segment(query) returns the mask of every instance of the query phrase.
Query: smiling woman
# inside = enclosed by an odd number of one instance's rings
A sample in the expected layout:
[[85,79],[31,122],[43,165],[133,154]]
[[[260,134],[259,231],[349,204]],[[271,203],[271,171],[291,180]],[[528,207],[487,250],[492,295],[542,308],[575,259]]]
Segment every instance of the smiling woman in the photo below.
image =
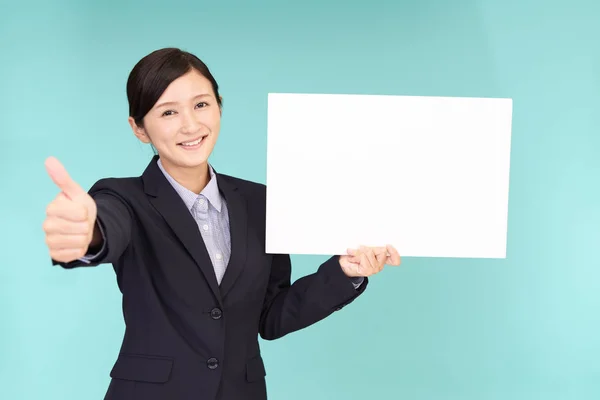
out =
[[122,295],[126,330],[122,346],[110,375],[112,379],[105,400],[146,399],[193,399],[266,400],[265,370],[257,337],[273,340],[310,326],[350,303],[366,290],[368,277],[381,271],[385,264],[400,265],[400,258],[393,246],[349,249],[348,254],[332,257],[318,267],[316,272],[291,283],[290,255],[266,253],[264,244],[266,189],[264,185],[217,173],[208,161],[219,135],[222,106],[217,83],[204,63],[192,54],[173,48],[157,50],[143,58],[132,70],[127,86],[130,109],[129,122],[134,133],[142,142],[152,144],[157,152],[140,177],[101,179],[87,192],[71,179],[59,160],[48,158],[46,165],[49,174],[60,190],[58,197],[48,205],[44,229],[53,264],[67,268],[113,264]]
[[[127,94],[130,106],[129,122],[136,136],[144,143],[152,143],[158,153],[163,167],[177,181],[197,192],[208,182],[208,174],[207,161],[215,145],[219,134],[222,105],[222,100],[218,90],[218,84],[206,65],[198,58],[192,54],[174,49],[168,48],[156,51],[138,62],[131,73],[127,85]],[[197,166],[204,166],[200,180],[197,179]]]

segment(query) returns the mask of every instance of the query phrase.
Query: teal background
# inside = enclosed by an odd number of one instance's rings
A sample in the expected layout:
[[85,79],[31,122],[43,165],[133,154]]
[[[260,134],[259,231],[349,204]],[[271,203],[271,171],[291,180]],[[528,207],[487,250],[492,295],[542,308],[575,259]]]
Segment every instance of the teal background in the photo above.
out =
[[[271,399],[558,400],[600,399],[600,192],[598,178],[600,170],[600,4],[596,1],[491,0],[469,1],[238,1],[122,2],[78,1],[0,2],[0,194],[0,319],[0,399],[100,399],[104,395],[123,332],[119,293],[111,266],[66,271],[50,266],[41,227],[47,203],[58,193],[44,170],[44,158],[56,155],[86,189],[101,177],[140,175],[153,153],[136,140],[128,127],[125,82],[134,62],[157,47],[176,46],[193,52],[208,63],[221,86],[224,102],[223,130],[211,162],[221,171],[264,183],[266,175],[266,105],[268,92],[292,92],[508,97],[514,98],[508,249],[507,260],[404,259],[401,268],[387,269],[372,279],[369,291],[351,306],[312,327],[275,342],[262,343]],[[322,257],[294,256],[294,279],[315,270]],[[355,189],[342,188],[363,212],[368,205],[369,182],[360,182]]]

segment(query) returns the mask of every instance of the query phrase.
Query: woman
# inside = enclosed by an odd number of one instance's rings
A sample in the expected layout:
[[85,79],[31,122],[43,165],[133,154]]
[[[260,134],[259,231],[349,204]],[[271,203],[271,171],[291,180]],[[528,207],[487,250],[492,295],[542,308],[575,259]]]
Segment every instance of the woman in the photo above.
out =
[[265,371],[257,337],[273,340],[313,324],[350,303],[364,291],[368,283],[367,277],[380,271],[385,264],[400,265],[400,256],[392,246],[349,250],[348,254],[332,257],[321,265],[316,272],[291,283],[290,255],[268,254],[264,251],[266,186],[217,173],[207,162],[219,134],[222,105],[217,83],[204,63],[192,54],[168,47],[154,52],[139,61],[130,74],[127,86],[131,129],[138,139],[153,146],[157,153],[140,177],[100,179],[87,193],[71,179],[57,159],[49,158],[46,163],[48,173],[62,192],[49,204],[44,229],[53,264],[68,268],[109,263],[113,265],[123,297],[123,308],[126,330],[118,357],[110,374],[112,378],[105,399],[197,399],[266,399]]

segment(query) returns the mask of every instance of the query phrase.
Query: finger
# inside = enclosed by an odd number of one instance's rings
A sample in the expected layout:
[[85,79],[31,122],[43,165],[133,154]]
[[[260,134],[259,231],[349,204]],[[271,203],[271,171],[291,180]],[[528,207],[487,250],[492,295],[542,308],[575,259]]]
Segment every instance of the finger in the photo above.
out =
[[54,250],[50,251],[50,257],[54,260],[61,262],[70,262],[76,260],[86,255],[86,251],[82,249],[61,249],[59,250]]
[[360,250],[365,254],[368,261],[368,266],[372,271],[377,272],[380,270],[373,248],[364,247]]
[[87,249],[89,246],[90,239],[89,235],[75,234],[65,235],[67,234],[53,234],[51,235],[47,235],[45,240],[48,247],[53,250],[83,249]]
[[350,255],[358,255],[361,251],[372,250],[377,255],[382,254],[386,254],[387,252],[387,248],[385,247],[370,247],[362,245],[359,249],[349,248],[347,250],[347,254]]
[[90,226],[87,221],[83,222],[75,222],[60,218],[56,218],[52,217],[45,220],[42,226],[43,230],[48,234],[88,234],[90,230]]
[[385,261],[386,257],[385,256],[387,252],[385,251],[381,251],[380,253],[376,253],[375,250],[371,250],[371,252],[372,256],[371,256],[370,260],[376,272],[380,272],[384,267],[385,265]]
[[73,199],[80,197],[87,193],[73,180],[72,180],[65,168],[55,157],[49,157],[45,163],[46,168],[49,175],[53,181],[58,187],[68,198]]
[[375,260],[373,261],[376,266],[377,270],[380,271],[383,269],[386,263],[388,256],[389,255],[386,247],[385,246],[383,247],[373,247],[374,257]]
[[387,251],[386,251],[375,255],[377,262],[377,264],[383,268],[383,266],[387,263],[389,256],[388,258],[389,255]]
[[377,255],[387,254],[387,249],[384,245],[383,247],[379,246],[380,247],[370,247],[370,249],[375,253],[373,254]]
[[83,221],[87,221],[88,217],[88,210],[85,205],[69,200],[62,196],[49,204],[46,210],[47,217],[55,217],[64,219],[70,221],[78,222]]
[[359,275],[359,264],[350,261],[348,257],[346,256],[341,256],[340,259],[340,263],[342,267],[345,271],[350,272],[352,276],[356,276]]
[[399,253],[395,247],[391,245],[387,245],[386,247],[389,254],[389,255],[386,262],[388,265],[397,266],[401,264],[401,258]]
[[386,247],[370,247],[362,246],[358,249],[347,249],[347,253],[350,255],[349,260],[355,263],[361,263],[361,256],[363,253],[367,255],[368,265],[365,265],[365,267],[375,269],[373,270],[380,271],[383,267],[387,258],[388,252]]
[[359,263],[353,262],[349,259],[347,258],[345,258],[341,260],[341,262],[345,268],[352,269],[356,270],[359,265]]
[[349,256],[348,259],[350,262],[358,264],[362,261],[361,260],[360,256]]
[[361,249],[357,254],[356,259],[352,261],[356,266],[357,270],[361,276],[368,276],[372,273],[371,270],[370,264],[367,256]]
[[373,272],[370,262],[367,255],[364,251],[361,250],[360,257],[359,255],[360,262],[358,263],[360,272],[362,275],[367,276],[371,275]]
[[348,260],[356,264],[360,264],[360,259],[361,253],[360,249],[354,249],[350,248],[346,250],[346,251],[348,255]]
[[359,250],[357,249],[352,248],[348,248],[347,251],[347,255],[344,257],[347,259],[351,262],[354,263],[360,263],[360,259]]

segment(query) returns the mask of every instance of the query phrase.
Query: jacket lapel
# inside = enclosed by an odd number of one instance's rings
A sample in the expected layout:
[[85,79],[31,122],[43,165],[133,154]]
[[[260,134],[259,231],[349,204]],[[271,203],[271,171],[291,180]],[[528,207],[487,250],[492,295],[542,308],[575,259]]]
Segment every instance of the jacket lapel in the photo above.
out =
[[[150,201],[157,211],[161,214],[176,236],[194,260],[199,268],[202,272],[212,291],[221,304],[221,297],[213,266],[207,250],[197,225],[183,201],[169,183],[160,170],[157,164],[158,157],[155,156],[143,175],[145,191],[149,196]],[[193,279],[182,279],[182,284],[193,284]]]
[[244,268],[246,262],[247,248],[247,220],[248,220],[246,200],[231,181],[217,173],[217,177],[219,188],[226,200],[229,214],[230,231],[231,239],[231,256],[220,286],[221,295],[224,298],[234,285],[235,282]]

